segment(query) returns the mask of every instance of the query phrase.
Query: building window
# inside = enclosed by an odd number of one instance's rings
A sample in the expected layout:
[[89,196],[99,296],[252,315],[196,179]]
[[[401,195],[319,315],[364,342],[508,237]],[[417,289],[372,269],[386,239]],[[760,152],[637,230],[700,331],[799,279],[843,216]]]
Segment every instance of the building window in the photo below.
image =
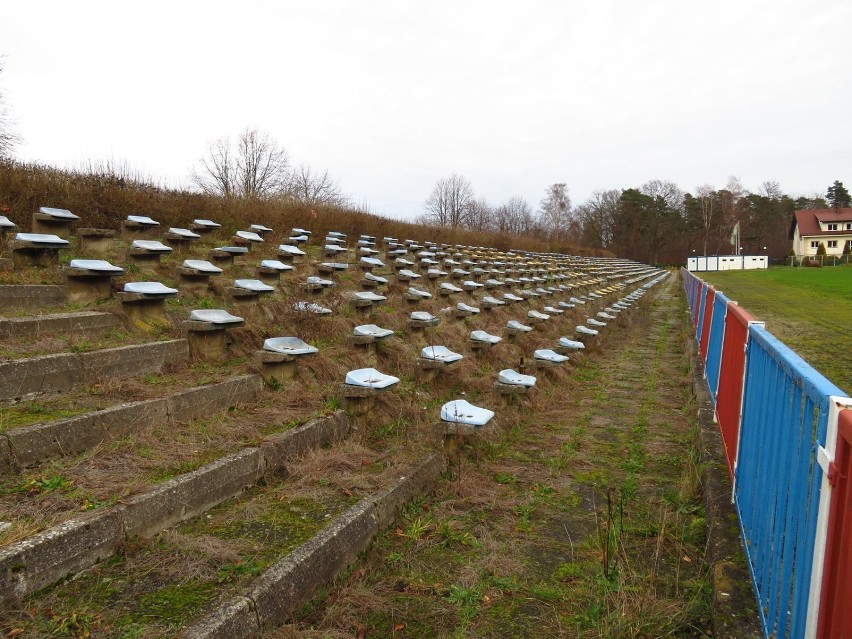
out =
[[838,230],[838,225],[835,223],[831,223],[827,225],[827,230],[830,231],[834,231]]
[[830,240],[827,242],[828,248],[837,248],[837,241],[835,240]]
[[819,244],[819,241],[811,241],[810,243],[810,247],[815,249],[818,248]]
[[852,230],[852,223],[847,223],[845,227],[846,230]]

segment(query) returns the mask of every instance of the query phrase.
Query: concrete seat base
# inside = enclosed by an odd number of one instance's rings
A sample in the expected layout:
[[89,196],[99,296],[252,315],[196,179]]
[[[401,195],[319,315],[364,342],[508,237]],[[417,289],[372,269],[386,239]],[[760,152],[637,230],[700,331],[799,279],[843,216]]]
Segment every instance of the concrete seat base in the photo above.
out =
[[528,387],[521,385],[507,384],[497,381],[494,385],[494,389],[499,398],[501,407],[506,407],[515,403],[519,397],[527,393]]
[[479,340],[475,340],[469,339],[468,342],[469,347],[476,352],[485,352],[491,349],[494,345],[493,343],[485,341]]
[[224,251],[213,249],[208,254],[208,260],[213,264],[219,268],[226,270],[230,269],[235,264],[235,255]]
[[369,315],[371,312],[376,302],[371,300],[362,300],[354,299],[349,301],[350,303],[359,315]]
[[228,287],[224,289],[224,296],[226,300],[239,307],[246,308],[255,306],[258,302],[261,296],[261,292],[235,287]]
[[255,242],[239,236],[235,235],[231,237],[230,243],[235,246],[245,247],[249,254],[252,250],[252,246]]
[[375,397],[386,390],[352,385],[348,384],[342,384],[339,389],[338,396],[345,409],[356,416],[364,418],[370,416],[374,406]]
[[280,284],[281,272],[276,269],[261,266],[257,268],[257,275],[259,280],[266,284],[273,286],[277,286]]
[[175,251],[183,253],[188,251],[192,244],[194,238],[190,238],[183,235],[166,232],[163,237],[163,240],[165,244],[175,249]]
[[353,346],[364,347],[368,351],[372,350],[377,340],[375,336],[371,335],[350,335],[346,337],[348,343]]
[[24,242],[16,240],[12,240],[7,243],[12,253],[12,261],[15,268],[24,268],[32,266],[53,266],[59,264],[59,252],[62,248],[45,247],[41,247],[28,242]]
[[155,225],[143,224],[128,220],[124,220],[120,230],[120,235],[123,240],[130,241],[141,239],[152,239],[158,232],[161,226]]
[[299,286],[302,290],[316,296],[321,296],[323,293],[326,287],[320,284],[304,283]]
[[137,267],[150,269],[160,267],[162,253],[151,252],[144,249],[134,248],[129,248],[126,253],[126,257],[127,261],[138,266]]
[[79,228],[76,233],[78,238],[78,253],[81,255],[90,255],[102,257],[109,255],[113,248],[115,242],[116,232],[109,229]]
[[203,238],[209,238],[213,236],[218,229],[204,225],[197,224],[193,223],[189,228],[194,232],[199,235]]
[[475,426],[467,424],[442,421],[438,424],[437,428],[441,435],[443,447],[446,454],[451,457],[459,455],[462,447],[474,443],[478,437],[493,431],[493,421],[483,426]]
[[165,314],[165,297],[151,297],[136,293],[119,292],[115,294],[122,304],[122,309],[134,326],[144,331],[148,332],[169,324]]
[[46,214],[35,212],[32,217],[32,223],[31,232],[43,234],[69,235],[71,230],[71,226],[79,220],[57,218]]
[[192,296],[207,296],[210,286],[210,274],[183,267],[177,267],[179,286],[181,293]]
[[[339,276],[343,269],[338,269],[331,266],[332,263],[319,263],[316,267],[318,273],[325,276]],[[338,264],[343,264],[342,262]]]
[[296,262],[295,257],[293,254],[283,251],[277,251],[277,256],[280,261],[285,264],[292,265]]
[[107,274],[95,274],[84,272],[75,272],[72,270],[66,274],[66,284],[68,291],[68,298],[70,303],[84,303],[86,304],[109,298],[111,294],[111,282],[112,276]]
[[421,370],[436,370],[441,371],[450,369],[455,367],[459,360],[452,362],[445,362],[422,358],[418,358],[417,365]]
[[292,380],[296,377],[298,370],[298,361],[299,357],[282,353],[273,352],[262,350],[257,352],[256,356],[261,366],[261,373],[265,381],[269,384],[282,384]]
[[183,325],[187,331],[187,335],[191,358],[196,359],[221,360],[226,356],[228,344],[227,329],[242,326],[245,322],[222,324],[192,320],[184,320]]
[[409,319],[408,322],[409,327],[415,330],[420,330],[436,326],[440,323],[440,319],[436,317],[436,318],[427,321],[421,320]]
[[456,319],[462,319],[473,316],[478,314],[468,311],[458,309],[454,309],[454,315]]
[[427,382],[433,380],[437,375],[447,373],[452,373],[458,368],[457,364],[459,360],[454,362],[446,363],[439,361],[426,359],[421,357],[416,360],[416,369],[420,377]]

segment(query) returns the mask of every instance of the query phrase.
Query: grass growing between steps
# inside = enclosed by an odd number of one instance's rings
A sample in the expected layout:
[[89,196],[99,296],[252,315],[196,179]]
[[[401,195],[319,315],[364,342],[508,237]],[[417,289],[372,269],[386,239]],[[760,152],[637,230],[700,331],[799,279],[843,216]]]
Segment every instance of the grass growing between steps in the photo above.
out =
[[[285,402],[273,402],[271,398],[265,402],[215,414],[178,426],[166,420],[158,421],[135,433],[106,441],[95,448],[79,455],[52,460],[16,476],[0,477],[0,521],[12,522],[14,526],[0,536],[0,546],[8,545],[37,531],[42,530],[83,512],[109,506],[131,495],[140,493],[157,484],[192,471],[233,451],[259,443],[265,434],[290,430],[300,414]],[[310,397],[306,394],[301,399],[307,404]],[[43,489],[57,483],[56,489]],[[50,478],[60,478],[55,482],[49,482]]]
[[314,536],[350,505],[392,483],[410,464],[409,456],[394,448],[374,447],[350,439],[336,447],[312,451],[291,464],[287,480],[257,486],[187,522],[147,540],[135,539],[127,543],[122,552],[60,587],[50,589],[34,597],[22,609],[0,617],[1,626],[6,632],[20,628],[19,637],[43,637],[55,632],[59,636],[84,637],[86,631],[97,637],[151,639],[174,635],[191,620],[217,606],[217,602],[242,591],[255,578],[281,558]]
[[70,418],[82,414],[102,408],[98,404],[87,406],[69,406],[61,401],[58,406],[49,400],[27,402],[10,407],[0,406],[0,432],[33,424]]
[[109,379],[86,386],[82,386],[60,394],[46,394],[13,403],[0,404],[0,431],[64,419],[118,405],[124,402],[140,401],[166,396],[175,392],[223,381],[241,372],[239,368],[211,364],[206,362],[191,362],[182,364],[166,365],[161,373],[150,373],[137,378]]
[[634,637],[709,637],[710,584],[703,554],[705,540],[690,386],[680,339],[683,304],[673,297],[675,283],[667,282],[646,323],[606,343],[602,353],[584,362],[546,403],[539,400],[527,404],[523,416],[503,425],[503,435],[497,440],[483,441],[456,460],[433,499],[412,504],[397,527],[379,538],[362,563],[304,612],[296,625],[271,633],[267,637]]
[[88,334],[82,331],[69,333],[46,334],[27,339],[17,339],[13,341],[6,341],[0,348],[0,360],[8,360],[20,359],[58,353],[84,353],[102,349],[149,343],[153,341],[163,341],[173,337],[165,336],[155,339],[130,332],[122,328],[115,328],[107,332]]

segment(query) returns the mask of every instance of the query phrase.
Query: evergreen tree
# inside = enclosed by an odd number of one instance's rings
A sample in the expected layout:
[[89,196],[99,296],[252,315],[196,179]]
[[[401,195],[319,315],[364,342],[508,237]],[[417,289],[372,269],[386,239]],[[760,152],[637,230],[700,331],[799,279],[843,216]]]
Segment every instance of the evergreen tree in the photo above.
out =
[[852,206],[852,199],[850,196],[849,192],[844,186],[842,182],[836,180],[832,186],[828,187],[826,195],[826,199],[832,209],[844,208]]

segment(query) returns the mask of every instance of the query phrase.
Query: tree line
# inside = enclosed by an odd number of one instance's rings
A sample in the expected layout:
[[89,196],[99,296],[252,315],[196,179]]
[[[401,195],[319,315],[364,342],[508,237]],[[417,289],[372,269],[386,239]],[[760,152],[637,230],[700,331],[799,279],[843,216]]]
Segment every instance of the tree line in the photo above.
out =
[[312,206],[350,206],[350,201],[327,171],[317,171],[305,164],[291,166],[286,150],[270,134],[247,127],[234,141],[229,136],[221,137],[208,144],[207,150],[191,173],[192,182],[206,194],[232,198],[259,199],[280,198]]
[[584,203],[573,206],[566,183],[555,183],[548,186],[537,208],[518,195],[496,206],[476,195],[469,180],[456,173],[436,183],[424,203],[424,213],[418,218],[420,222],[480,231],[490,230],[539,237],[609,250],[620,256],[648,263],[679,263],[690,255],[728,254],[735,250],[730,240],[734,226],[740,224],[740,244],[743,252],[769,255],[776,258],[786,256],[791,248],[788,235],[794,210],[851,207],[849,192],[839,180],[827,188],[825,196],[795,197],[785,194],[777,181],[765,181],[755,193],[747,190],[736,177],[730,177],[724,187],[718,189],[708,184],[698,186],[692,193],[683,191],[672,181],[652,180],[636,187],[595,191]]
[[[533,237],[564,245],[583,245],[647,263],[678,263],[693,254],[724,254],[732,252],[731,231],[739,223],[741,249],[748,253],[767,253],[774,258],[786,256],[790,249],[789,230],[794,210],[852,206],[849,192],[839,180],[827,188],[825,196],[795,197],[785,194],[777,181],[765,181],[754,193],[746,189],[736,177],[729,178],[723,189],[707,184],[696,187],[692,193],[683,191],[673,182],[654,179],[639,186],[595,191],[586,201],[574,206],[566,182],[549,184],[536,208],[519,195],[497,205],[475,194],[469,179],[455,173],[438,181],[424,202],[424,211],[415,222],[456,229]],[[327,171],[318,171],[305,164],[291,165],[286,150],[268,133],[248,128],[233,140],[225,136],[212,142],[191,172],[192,183],[204,194],[244,200],[279,200],[305,206],[352,207],[352,203]],[[13,149],[20,141],[0,90],[0,159],[11,158]]]

